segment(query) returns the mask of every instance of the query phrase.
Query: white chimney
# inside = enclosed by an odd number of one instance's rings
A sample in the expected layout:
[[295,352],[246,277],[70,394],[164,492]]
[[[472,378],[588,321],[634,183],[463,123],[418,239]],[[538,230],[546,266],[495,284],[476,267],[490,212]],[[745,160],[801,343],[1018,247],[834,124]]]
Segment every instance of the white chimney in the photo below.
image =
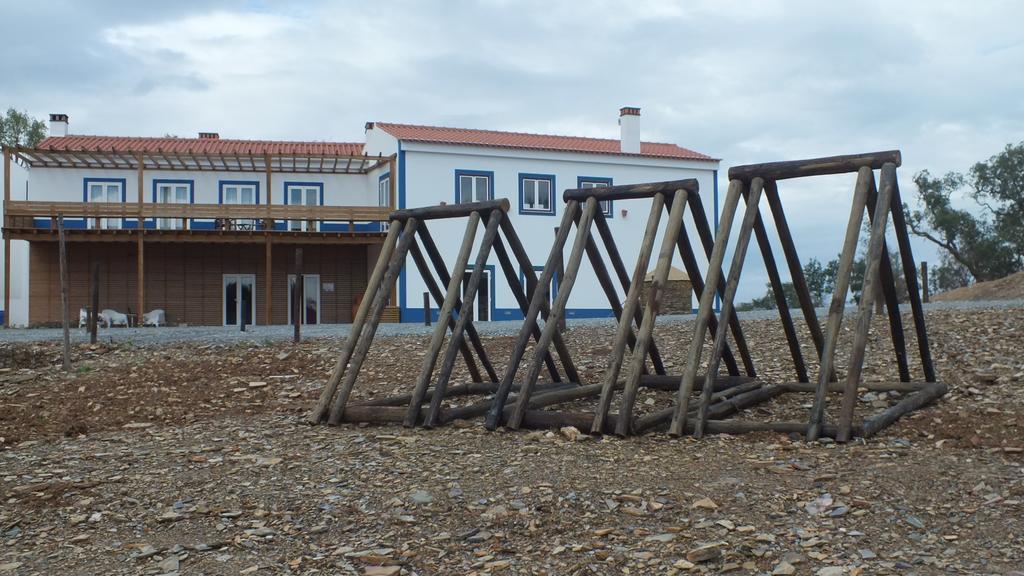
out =
[[640,108],[634,107],[624,107],[620,109],[620,115],[619,122],[621,134],[620,141],[620,152],[638,154],[641,152],[640,133]]
[[49,137],[64,137],[68,135],[69,119],[67,114],[50,114],[49,117],[50,121],[49,126]]

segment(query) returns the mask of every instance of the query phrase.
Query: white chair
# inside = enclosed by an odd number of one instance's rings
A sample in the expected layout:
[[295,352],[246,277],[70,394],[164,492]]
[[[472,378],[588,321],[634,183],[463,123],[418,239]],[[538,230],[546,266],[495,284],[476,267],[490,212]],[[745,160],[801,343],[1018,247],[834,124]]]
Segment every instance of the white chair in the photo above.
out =
[[156,309],[144,314],[142,325],[145,326],[154,326],[158,327],[166,325],[166,317],[164,309]]
[[111,309],[104,309],[100,314],[100,319],[102,317],[107,327],[116,326],[122,326],[127,327],[129,324],[127,315]]

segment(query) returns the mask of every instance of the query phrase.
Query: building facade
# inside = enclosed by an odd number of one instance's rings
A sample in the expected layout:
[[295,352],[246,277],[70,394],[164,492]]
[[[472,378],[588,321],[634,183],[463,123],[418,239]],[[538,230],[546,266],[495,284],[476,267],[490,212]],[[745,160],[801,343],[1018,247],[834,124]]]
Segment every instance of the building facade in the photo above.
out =
[[[69,295],[73,320],[87,305],[97,267],[100,307],[133,314],[162,308],[170,325],[284,324],[292,319],[296,249],[301,249],[304,287],[299,306],[304,323],[350,322],[383,239],[388,214],[393,209],[508,197],[511,203],[510,217],[537,269],[545,262],[564,206],[560,196],[564,189],[697,178],[711,219],[715,217],[717,159],[675,145],[639,142],[639,109],[622,108],[620,140],[540,135],[368,122],[363,143],[238,141],[203,132],[199,138],[136,138],[69,135],[67,116],[51,115],[51,136],[34,149],[5,149],[5,309],[6,325],[48,325],[61,321],[57,220],[62,218],[68,245]],[[627,266],[633,266],[650,202],[629,200],[602,205]],[[426,287],[414,266],[405,267],[384,320],[418,322],[424,320],[423,297]],[[514,298],[491,262],[475,314],[480,321],[522,318]],[[588,264],[583,265],[571,298],[568,317],[609,317],[611,309]],[[461,241],[465,222],[433,222],[431,231],[450,264]]]

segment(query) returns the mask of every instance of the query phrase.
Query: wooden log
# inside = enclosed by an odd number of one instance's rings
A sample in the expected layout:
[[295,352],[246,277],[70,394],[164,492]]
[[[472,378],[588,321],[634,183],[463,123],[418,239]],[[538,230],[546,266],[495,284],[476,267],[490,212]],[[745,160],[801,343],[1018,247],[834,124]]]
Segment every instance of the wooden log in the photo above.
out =
[[[705,335],[708,329],[709,317],[714,314],[715,287],[719,285],[719,281],[722,275],[722,268],[729,237],[743,185],[738,181],[732,181],[729,186],[718,231],[710,258],[704,290],[701,297],[695,326],[687,357],[686,367],[680,385],[669,433],[678,436],[684,430],[689,409],[690,394],[693,392],[697,370],[703,348]],[[724,326],[728,325],[728,317],[725,324],[720,326],[719,334],[725,335]],[[695,219],[700,220],[695,212]]]
[[[537,318],[546,299],[543,290],[534,288],[530,304],[519,332],[498,390],[495,395],[485,421],[485,427],[492,431],[499,425],[511,387],[534,329],[537,325]],[[577,201],[569,201],[564,208],[562,222],[538,282],[535,286],[549,286],[558,259],[568,238],[575,213],[581,208]],[[558,319],[549,314],[545,327],[551,326],[553,321],[556,325]],[[537,344],[537,351],[547,347],[541,345],[545,334],[542,330],[542,338]],[[570,380],[578,381],[578,373],[574,379],[566,366],[566,374]],[[510,246],[515,251],[515,246],[510,240]],[[506,239],[510,238],[506,228]]]
[[[759,432],[770,432],[786,434],[795,434],[804,433],[807,424],[800,422],[757,422],[726,420],[712,420],[706,423],[706,432],[717,434],[731,434],[735,435]],[[821,430],[821,436],[830,437],[835,437],[837,428],[833,425],[824,425]],[[859,426],[854,430],[859,431]]]
[[857,172],[862,168],[879,169],[886,163],[892,163],[896,166],[901,165],[901,155],[899,150],[890,150],[870,153],[836,156],[799,160],[735,166],[729,169],[729,180],[738,179],[749,181],[755,177],[762,177],[764,181]]
[[[886,240],[883,236],[881,252],[879,282],[887,311],[890,329],[890,333],[901,381],[910,382],[910,375],[904,331],[900,310],[895,277]],[[868,191],[867,205],[869,221],[873,224],[875,218],[877,198],[877,192],[873,180]],[[886,205],[880,208],[887,214],[890,206]],[[875,301],[880,305],[881,299]]]
[[[471,382],[447,387],[444,398],[449,399],[474,395],[486,395],[493,394],[498,389],[498,383],[488,382]],[[412,399],[412,393],[362,401],[351,405],[372,406],[407,406]],[[560,382],[558,383],[539,383],[536,390],[548,390],[578,387],[579,383]],[[436,388],[431,387],[427,390],[424,400],[432,400]],[[519,384],[513,384],[512,391],[519,390]]]
[[881,189],[877,195],[875,212],[868,243],[866,258],[866,267],[853,342],[850,354],[844,391],[840,406],[838,425],[837,441],[844,442],[849,440],[857,397],[857,388],[862,376],[863,366],[873,311],[874,300],[877,294],[881,269],[881,260],[884,256],[883,251],[892,191],[892,182],[895,178],[895,166],[887,163],[881,171]]
[[[601,395],[594,415],[592,432],[599,433],[603,428],[621,368],[627,342],[632,334],[632,328],[634,313],[639,306],[640,292],[653,249],[665,200],[665,194],[658,192],[653,197],[645,231],[637,258],[634,273],[624,305],[620,311],[616,333],[603,377]],[[646,360],[646,348],[638,349],[633,345],[634,355],[642,369]],[[637,373],[637,384],[641,375]]]
[[384,308],[390,295],[390,286],[394,283],[403,267],[406,255],[414,240],[419,221],[411,217],[405,223],[401,237],[394,250],[382,279],[376,290],[370,307],[367,312],[367,318],[358,334],[353,331],[349,337],[357,339],[342,381],[332,403],[328,423],[334,425],[340,422],[353,387],[363,362],[371,345]]
[[298,344],[301,340],[301,327],[305,297],[304,290],[303,265],[303,249],[299,247],[295,249],[294,264],[294,270],[295,282],[292,292],[292,306],[293,336],[293,342]]
[[403,221],[412,218],[422,221],[436,219],[463,218],[475,213],[487,214],[496,209],[506,213],[510,206],[509,199],[504,198],[488,201],[443,205],[397,210],[389,213],[389,219]]
[[[776,182],[770,179],[765,185],[765,196],[768,203],[790,273],[792,282],[807,326],[819,358],[822,356],[824,338],[815,307],[807,285],[803,270],[787,220],[784,213]],[[835,380],[834,371],[830,376],[830,380]]]
[[309,415],[308,420],[312,423],[317,423],[323,419],[326,414],[360,336],[374,296],[380,290],[385,271],[396,246],[401,229],[401,224],[393,220],[389,225],[389,231],[382,245],[380,254],[368,281],[363,296],[352,323],[349,334],[344,345],[330,377],[316,405]]
[[932,382],[928,384],[919,391],[903,399],[895,405],[887,409],[878,415],[865,419],[862,431],[863,437],[870,438],[905,415],[923,407],[946,394],[948,389],[945,384]]
[[[755,220],[759,215],[759,207],[764,181],[756,176],[749,184],[749,192],[742,194],[747,198],[745,212],[739,232],[729,272],[720,316],[727,322],[735,313],[735,299],[739,282]],[[708,411],[711,401],[711,387],[708,383],[702,392],[701,399],[698,409],[697,421],[693,435],[699,439],[703,434],[705,424],[708,418]],[[726,331],[722,330],[715,337],[709,358],[707,371],[709,375],[717,375],[726,339]]]
[[[525,315],[529,309],[529,301],[526,290],[520,281],[519,277],[506,249],[500,235],[495,238],[493,247],[507,281],[521,311]],[[554,382],[561,382],[561,377],[551,354],[548,350],[544,360],[550,376]],[[532,331],[532,335],[535,340],[539,340],[541,335],[541,329],[535,325]]]
[[[446,295],[440,310],[438,320],[427,349],[408,409],[404,425],[410,427],[416,425],[425,394],[431,380],[439,352],[444,341],[455,306],[461,291],[462,271],[466,269],[475,241],[476,231],[481,218],[479,213],[473,211],[469,216],[460,249],[458,253],[448,282]],[[460,318],[464,318],[467,314],[460,314]],[[467,312],[463,307],[462,312]]]
[[[59,265],[62,329],[62,368],[66,373],[71,370],[70,348],[69,287],[68,260],[63,215],[58,215],[57,221],[59,240]],[[11,310],[5,310],[5,314],[9,314]]]
[[[617,245],[603,212],[599,210],[595,216],[594,222],[604,245],[609,259],[622,287],[624,294],[628,294],[632,287],[632,282],[628,274]],[[656,373],[662,374],[666,372],[656,343],[652,341],[649,350],[649,354]],[[636,307],[632,316],[632,321],[638,329],[642,322],[642,311],[641,307]],[[635,346],[635,338],[631,331],[627,342],[632,350]],[[602,269],[606,269],[602,261],[599,265]],[[609,294],[609,300],[613,297]]]
[[[717,237],[713,237],[699,194],[690,194],[688,198],[695,226],[706,256],[710,260]],[[727,324],[735,343],[747,375],[756,378],[756,370],[738,316],[732,316]],[[718,284],[712,288],[719,294],[723,294],[725,290],[725,274],[718,270]]]
[[[921,390],[928,383],[914,382],[893,382],[879,383],[861,382],[857,388],[871,391],[886,392],[912,393]],[[786,387],[787,391],[796,392],[817,392],[817,383],[782,383],[778,386]],[[845,383],[834,382],[830,382],[828,388],[828,392],[843,392],[845,389]]]
[[455,364],[458,347],[463,341],[465,328],[470,321],[475,300],[491,250],[493,244],[498,233],[500,222],[503,218],[504,212],[497,210],[492,210],[488,218],[485,232],[481,243],[478,249],[474,267],[463,295],[463,304],[454,330],[451,335],[439,373],[434,385],[437,392],[433,395],[425,423],[427,427],[435,426],[438,420],[443,399]]
[[[809,382],[808,373],[801,349],[799,340],[790,311],[789,306],[764,222],[762,216],[757,212],[754,223],[754,232],[771,285],[777,308],[790,351],[797,378],[800,382]],[[748,201],[748,195],[745,189],[743,198]]]
[[568,301],[580,267],[586,242],[595,213],[599,208],[597,200],[589,197],[584,208],[566,267],[565,275],[559,287],[559,292],[552,307],[551,312],[542,332],[542,337],[536,348],[521,390],[507,425],[515,429],[521,421],[540,371],[544,352],[550,344],[554,334],[558,329],[558,323],[564,316]]
[[870,167],[865,166],[859,171],[847,227],[829,312],[817,383],[818,384],[807,430],[807,439],[812,442],[819,437],[824,417],[828,384],[833,373],[836,348],[845,306],[862,222],[866,206],[868,188],[874,177]]
[[91,281],[90,286],[91,296],[90,300],[91,304],[88,319],[88,330],[90,337],[90,344],[96,344],[98,337],[99,291],[99,261],[94,261],[91,267]]
[[[713,403],[709,409],[708,413],[711,418],[719,418],[774,398],[784,392],[773,386],[763,386],[758,382],[753,382],[718,392],[712,395]],[[670,407],[646,415],[635,420],[633,428],[635,434],[639,434],[662,425],[673,418],[675,411],[675,407]],[[695,429],[696,409],[688,412],[687,425],[683,430],[692,433]]]
[[915,324],[915,328],[922,366],[926,382],[936,382],[936,374],[931,356],[929,342],[916,272],[916,266],[913,255],[902,201],[900,196],[898,179],[894,179],[891,209],[892,221],[902,261],[902,265],[908,290],[908,295]]
[[[699,302],[705,289],[703,277],[691,245],[687,231],[685,226],[681,228],[677,243],[677,248],[687,273],[690,279],[694,294]],[[723,357],[728,373],[733,376],[738,376],[740,372],[731,348],[727,342]],[[716,335],[719,327],[717,317],[713,315],[708,318],[708,326],[713,339]]]
[[[451,279],[443,258],[425,222],[420,224],[418,235],[441,283],[447,286]],[[466,332],[484,370],[491,381],[496,382],[498,378],[496,372],[491,363],[474,324],[471,322],[467,325]],[[480,381],[479,373],[475,372],[476,368],[475,363],[468,367],[473,381]],[[461,297],[457,297],[455,311],[462,310]]]
[[[684,189],[675,193],[670,210],[646,306],[643,311],[643,317],[638,335],[637,342],[620,403],[619,418],[615,429],[617,434],[623,436],[630,434],[633,420],[633,411],[641,379],[646,351],[653,338],[653,332],[668,277],[680,230],[682,227],[687,193]],[[639,301],[639,285],[644,282],[644,272],[640,271],[634,278],[634,283],[637,287],[634,298]],[[714,376],[706,382],[709,388],[713,387]],[[650,238],[652,245],[656,231],[651,231]],[[648,268],[645,261],[644,269]]]
[[[440,309],[443,305],[445,296],[438,285],[417,243],[411,244],[410,253],[417,268],[428,289],[428,293],[432,296]],[[463,340],[460,344],[460,351],[473,381],[481,381],[480,373],[468,344]],[[454,331],[455,321],[449,316],[449,329]]]
[[928,303],[930,300],[928,278],[928,265],[926,261],[922,261],[920,267],[921,291],[923,303]]
[[[538,284],[538,280],[529,257],[509,219],[503,219],[501,229],[511,251],[524,274],[527,284],[526,291],[528,304],[532,300],[532,295]],[[574,362],[561,334],[555,334],[554,341],[555,349],[566,375],[567,380],[576,382],[580,381]],[[541,317],[547,319],[549,312],[549,301],[542,298],[540,302],[540,311]],[[524,310],[524,317],[528,310]],[[539,336],[539,328],[536,332]]]
[[677,190],[683,190],[692,193],[699,193],[699,182],[695,179],[680,180],[651,183],[610,186],[592,188],[566,189],[563,194],[563,201],[576,200],[584,203],[588,198],[593,197],[600,202],[611,200],[642,199],[652,198],[659,193],[668,196],[675,194]]

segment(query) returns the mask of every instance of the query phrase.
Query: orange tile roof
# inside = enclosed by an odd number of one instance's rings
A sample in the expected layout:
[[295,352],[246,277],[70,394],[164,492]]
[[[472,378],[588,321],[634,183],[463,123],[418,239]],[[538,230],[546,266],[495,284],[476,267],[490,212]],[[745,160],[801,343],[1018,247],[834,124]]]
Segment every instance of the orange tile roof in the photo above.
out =
[[61,137],[47,137],[36,148],[59,151],[63,150],[109,152],[162,152],[200,154],[307,154],[333,156],[363,156],[363,144],[343,142],[312,142],[222,139],[216,138],[135,137],[74,135]]
[[403,141],[463,145],[587,153],[658,157],[677,159],[717,161],[713,157],[669,143],[642,142],[640,154],[623,153],[620,149],[620,140],[612,139],[550,135],[471,129],[426,126],[386,123],[379,122],[372,125]]

